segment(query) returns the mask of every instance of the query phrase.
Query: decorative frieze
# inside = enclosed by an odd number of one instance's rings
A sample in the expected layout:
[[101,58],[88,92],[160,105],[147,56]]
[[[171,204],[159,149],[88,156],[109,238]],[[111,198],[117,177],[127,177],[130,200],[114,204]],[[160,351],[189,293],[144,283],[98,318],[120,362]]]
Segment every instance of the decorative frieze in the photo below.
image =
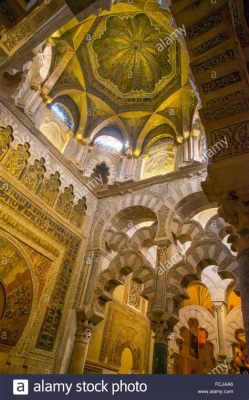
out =
[[242,92],[240,91],[236,91],[234,92],[224,96],[218,97],[211,99],[206,102],[207,106],[218,104],[225,102],[226,102],[233,99],[241,96],[242,94]]
[[212,49],[218,46],[224,42],[225,41],[229,39],[229,33],[226,31],[219,34],[213,38],[208,40],[208,41],[202,43],[194,48],[190,50],[195,57],[199,56]]
[[31,157],[29,143],[18,144],[16,148],[10,148],[11,141],[13,141],[12,128],[8,126],[5,128],[1,128],[2,134],[0,141],[0,161],[4,169],[13,177],[20,180],[25,186],[28,189],[39,196],[41,200],[45,202],[48,206],[52,207],[56,201],[55,209],[59,214],[70,221],[75,226],[80,229],[82,226],[87,207],[85,197],[79,199],[77,203],[74,204],[74,189],[72,184],[65,188],[62,193],[59,192],[60,182],[59,178],[60,174],[56,172],[50,175],[50,178],[45,179],[46,168],[45,167],[45,160],[43,157],[39,160],[35,159],[33,164],[28,164],[28,161]]
[[203,19],[189,28],[187,30],[187,35],[189,39],[194,39],[203,34],[209,31],[215,27],[221,24],[225,21],[225,17],[223,13],[220,11],[216,13]]
[[229,49],[229,50],[210,59],[209,59],[197,64],[194,64],[192,67],[196,73],[201,73],[206,71],[212,68],[214,68],[220,65],[231,61],[235,59],[235,53],[233,49]]
[[235,114],[248,111],[249,109],[249,100],[245,100],[244,102],[242,98],[242,101],[234,104],[227,105],[222,107],[223,108],[217,108],[209,111],[203,110],[202,113],[206,120],[215,120],[223,118],[228,117]]
[[226,137],[228,146],[221,149],[213,155],[213,161],[224,159],[235,155],[244,153],[248,153],[249,149],[249,121],[244,121],[224,128],[212,131],[210,135],[210,146],[220,141],[222,138]]
[[239,71],[236,71],[221,77],[205,83],[201,85],[204,94],[208,94],[211,92],[221,89],[239,82],[241,82],[241,76]]

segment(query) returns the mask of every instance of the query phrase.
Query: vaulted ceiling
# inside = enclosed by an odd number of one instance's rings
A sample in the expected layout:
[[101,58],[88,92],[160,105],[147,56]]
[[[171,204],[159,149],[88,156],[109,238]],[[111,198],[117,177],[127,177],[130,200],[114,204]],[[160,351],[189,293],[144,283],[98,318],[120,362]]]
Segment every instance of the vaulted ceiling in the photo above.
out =
[[[190,127],[196,103],[195,95],[189,82],[189,65],[187,57],[178,36],[174,36],[175,28],[171,27],[170,14],[165,10],[161,10],[156,0],[124,0],[113,6],[112,11],[104,11],[98,16],[94,15],[81,22],[73,20],[53,35],[50,41],[53,47],[53,60],[49,75],[42,87],[43,96],[51,101],[62,98],[65,104],[69,98],[76,104],[78,112],[76,137],[84,143],[90,143],[98,132],[106,126],[114,126],[120,130],[125,140],[129,141],[135,153],[139,155],[144,147],[143,143],[149,134],[154,143],[156,135],[162,137],[173,136],[177,142],[181,142],[183,133],[186,128]],[[165,44],[165,38],[173,37],[169,45]]]

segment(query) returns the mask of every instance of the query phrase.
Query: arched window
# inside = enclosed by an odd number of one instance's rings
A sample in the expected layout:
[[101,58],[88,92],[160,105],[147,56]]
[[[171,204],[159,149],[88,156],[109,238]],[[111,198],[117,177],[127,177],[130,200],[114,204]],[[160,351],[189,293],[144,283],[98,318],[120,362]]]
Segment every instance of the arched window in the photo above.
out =
[[52,104],[51,109],[56,118],[60,121],[66,124],[69,129],[73,130],[74,128],[74,124],[73,117],[70,111],[64,104],[57,102],[56,102]]
[[118,128],[114,125],[108,125],[101,129],[97,134],[94,139],[94,145],[115,153],[120,153],[124,148],[124,138],[122,133],[119,128]]
[[94,143],[96,145],[110,151],[114,151],[119,153],[121,152],[123,148],[123,144],[117,139],[111,136],[107,135],[102,135],[98,137],[97,137]]

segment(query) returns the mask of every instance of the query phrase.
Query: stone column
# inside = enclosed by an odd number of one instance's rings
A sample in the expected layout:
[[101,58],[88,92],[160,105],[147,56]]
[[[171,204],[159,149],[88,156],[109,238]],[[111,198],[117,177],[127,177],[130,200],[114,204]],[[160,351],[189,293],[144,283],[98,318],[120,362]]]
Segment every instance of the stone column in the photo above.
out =
[[218,348],[218,362],[221,361],[225,360],[227,356],[226,351],[225,341],[224,332],[224,317],[226,310],[226,306],[224,303],[220,302],[214,302],[215,308],[215,315],[217,323],[217,328]]
[[166,321],[160,321],[156,323],[152,323],[152,327],[155,333],[154,341],[153,360],[153,366],[152,370],[153,374],[167,374],[168,351],[168,338],[169,332],[168,325]]
[[119,178],[121,181],[125,181],[126,175],[126,171],[128,159],[126,156],[123,156],[122,160],[121,165],[120,171]]
[[189,149],[188,138],[186,137],[184,137],[183,146],[183,160],[184,162],[188,162],[189,160]]
[[63,151],[63,155],[71,161],[75,161],[76,153],[77,155],[77,150],[78,146],[80,146],[77,141],[77,140],[69,130],[68,135],[68,140],[65,146]]
[[168,240],[159,243],[157,247],[157,258],[156,273],[157,271],[156,278],[156,284],[155,295],[153,303],[153,308],[154,312],[157,308],[160,312],[164,311],[165,307],[166,295],[165,291],[166,285],[167,260],[168,254],[168,247],[170,246],[171,242]]
[[161,239],[158,244],[157,251],[157,263],[156,268],[157,272],[156,281],[155,293],[151,308],[148,313],[151,323],[151,327],[155,334],[153,361],[153,374],[167,374],[168,350],[168,338],[173,329],[174,324],[177,322],[177,317],[173,314],[172,304],[166,296],[166,282],[168,250],[171,243],[169,240],[163,240]]
[[83,374],[86,359],[89,345],[93,328],[93,324],[87,320],[82,319],[82,314],[79,312],[77,312],[77,326],[74,345],[71,357],[68,373],[73,374]]

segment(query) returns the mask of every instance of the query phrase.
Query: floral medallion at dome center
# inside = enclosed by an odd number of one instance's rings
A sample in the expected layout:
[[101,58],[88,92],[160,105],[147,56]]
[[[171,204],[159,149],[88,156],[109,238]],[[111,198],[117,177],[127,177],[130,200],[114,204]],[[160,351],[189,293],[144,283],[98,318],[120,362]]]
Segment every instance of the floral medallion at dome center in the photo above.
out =
[[158,84],[172,73],[172,66],[169,59],[169,49],[165,48],[164,51],[158,51],[157,45],[165,35],[158,27],[154,25],[149,17],[143,13],[139,13],[132,16],[121,17],[117,15],[113,15],[106,19],[105,29],[100,36],[93,41],[92,48],[96,56],[98,66],[97,71],[99,78],[109,82],[117,88],[120,93],[125,94],[137,93],[153,94],[156,89]]

